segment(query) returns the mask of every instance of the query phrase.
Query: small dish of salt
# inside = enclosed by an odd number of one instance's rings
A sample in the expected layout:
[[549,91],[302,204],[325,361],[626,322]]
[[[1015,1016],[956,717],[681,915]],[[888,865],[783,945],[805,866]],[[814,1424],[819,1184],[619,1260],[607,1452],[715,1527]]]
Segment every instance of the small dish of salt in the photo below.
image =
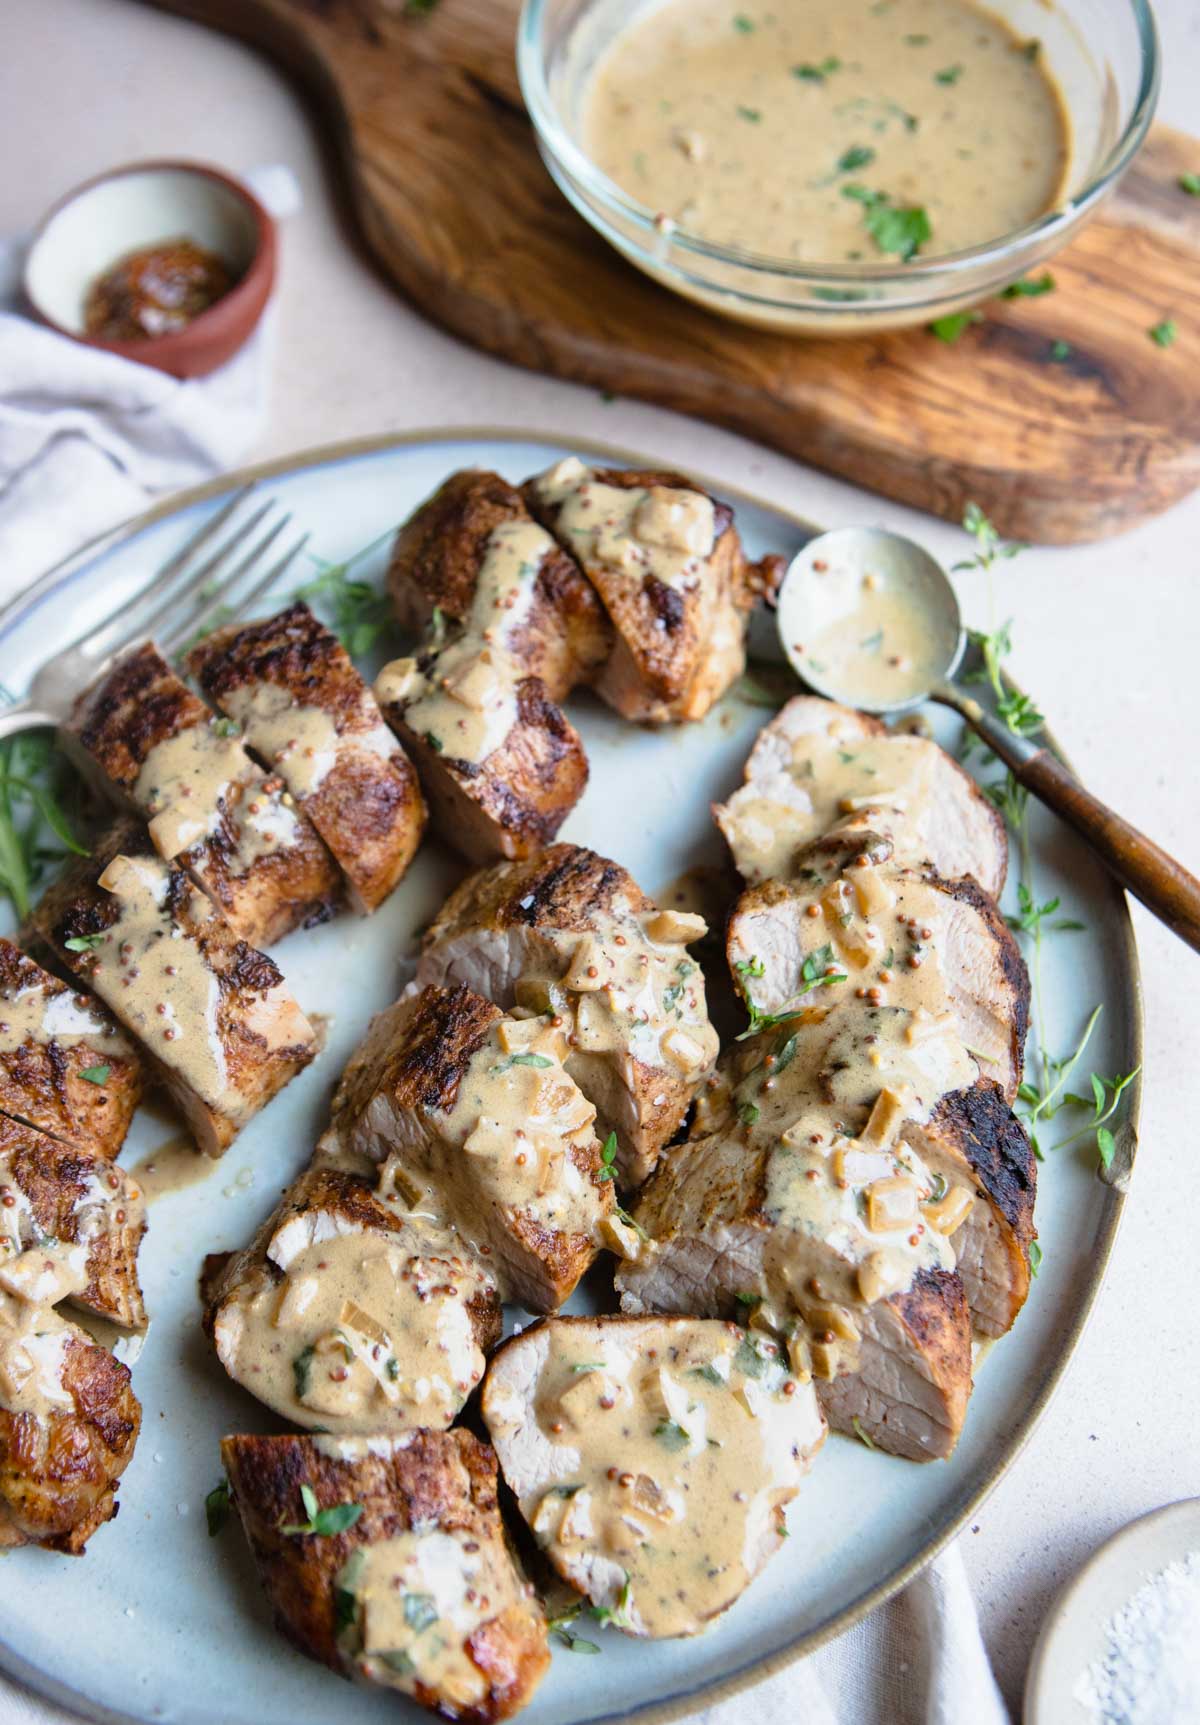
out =
[[1122,1529],[1099,1549],[1054,1602],[1034,1649],[1025,1691],[1024,1725],[1200,1725],[1200,1499],[1188,1499],[1152,1512]]

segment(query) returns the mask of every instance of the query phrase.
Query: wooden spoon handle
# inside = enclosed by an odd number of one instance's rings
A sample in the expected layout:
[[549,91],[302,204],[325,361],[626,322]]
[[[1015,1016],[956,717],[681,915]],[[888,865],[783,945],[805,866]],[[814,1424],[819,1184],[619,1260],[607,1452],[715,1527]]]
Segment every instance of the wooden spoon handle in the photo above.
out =
[[1013,770],[1020,782],[1085,838],[1123,885],[1181,938],[1200,952],[1200,881],[1170,855],[1080,785],[1055,757],[1043,748]]

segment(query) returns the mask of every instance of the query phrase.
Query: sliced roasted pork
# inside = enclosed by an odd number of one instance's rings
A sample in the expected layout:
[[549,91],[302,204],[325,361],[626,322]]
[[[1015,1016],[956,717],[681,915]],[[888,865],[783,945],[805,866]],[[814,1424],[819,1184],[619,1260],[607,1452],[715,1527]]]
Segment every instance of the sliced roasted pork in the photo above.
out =
[[743,785],[713,812],[740,873],[747,882],[794,878],[806,847],[832,829],[870,829],[891,841],[896,862],[953,879],[971,875],[989,894],[1000,896],[1007,868],[1007,839],[1001,817],[971,777],[938,744],[918,736],[890,732],[875,718],[818,698],[803,696],[791,700],[760,734],[746,763]]
[[730,1323],[677,1318],[550,1318],[507,1342],[493,1359],[484,1385],[482,1410],[506,1480],[549,1562],[616,1627],[635,1636],[664,1637],[697,1634],[736,1600],[781,1544],[785,1533],[783,1506],[793,1498],[826,1432],[812,1386],[791,1375],[780,1344]]
[[107,788],[125,808],[145,816],[156,851],[168,862],[175,859],[216,904],[237,935],[255,945],[268,945],[297,927],[328,918],[339,896],[340,883],[333,859],[277,774],[268,775],[252,761],[233,722],[218,718],[191,692],[151,644],[124,657],[98,684],[79,698],[64,736],[86,763],[100,770]]
[[384,666],[374,690],[387,719],[417,765],[435,827],[445,841],[474,863],[533,855],[550,842],[587,787],[588,763],[580,737],[537,677],[513,676],[489,651],[458,667],[449,664],[435,648]]
[[[752,1310],[755,1322],[784,1337],[795,1368],[812,1370],[823,1405],[834,1429],[863,1431],[878,1447],[919,1460],[948,1455],[958,1437],[971,1387],[971,1324],[951,1238],[966,1214],[961,1204],[950,1214],[938,1210],[938,1184],[912,1148],[899,1137],[907,1097],[883,1088],[865,1124],[851,1136],[819,1076],[829,1024],[817,1011],[743,1043],[732,1065],[729,1118],[706,1135],[668,1151],[634,1213],[650,1241],[617,1274],[624,1310],[730,1316]],[[861,1376],[870,1393],[842,1381]]]
[[[875,1030],[890,1026],[888,1060],[899,1059],[905,1049],[913,1071],[906,1073],[931,1107],[935,1077],[941,1094],[973,1083],[977,1071],[998,1081],[1011,1103],[1020,1081],[1030,1000],[1029,979],[1021,954],[993,900],[971,879],[945,881],[896,868],[859,851],[845,866],[809,851],[808,880],[793,882],[768,881],[743,893],[729,920],[727,948],[730,966],[754,1014],[774,1014],[854,999],[875,1012]],[[870,1103],[879,1086],[879,1059],[862,1068]]]
[[204,1320],[222,1363],[232,1378],[291,1423],[335,1433],[391,1433],[416,1427],[447,1428],[483,1375],[486,1351],[500,1338],[500,1307],[494,1283],[459,1238],[424,1214],[399,1215],[374,1197],[371,1180],[318,1163],[294,1184],[248,1248],[231,1259],[210,1299]]
[[126,1366],[52,1308],[0,1291],[0,1549],[34,1543],[72,1555],[80,1555],[94,1531],[117,1513],[116,1484],[132,1456],[142,1416]]
[[[452,474],[398,532],[388,570],[388,588],[402,626],[424,633],[432,625],[440,637],[460,631],[477,636],[492,628],[526,673],[540,678],[551,701],[561,702],[577,684],[591,681],[612,650],[613,629],[594,589],[553,537],[533,520],[518,489],[493,472],[471,469]],[[496,593],[503,596],[503,615],[497,618]]]
[[[236,1505],[278,1626],[299,1650],[340,1673],[399,1691],[445,1718],[477,1725],[508,1717],[529,1700],[549,1665],[546,1623],[530,1586],[520,1577],[507,1547],[497,1504],[496,1462],[492,1450],[463,1430],[370,1438],[232,1436],[223,1440],[222,1453]],[[335,1529],[314,1526],[314,1518],[337,1511]]]
[[135,1179],[102,1157],[92,1156],[24,1125],[0,1117],[0,1289],[48,1304],[65,1298],[124,1327],[143,1327],[146,1319],[137,1268],[138,1247],[145,1230],[145,1202]]
[[39,934],[138,1041],[207,1155],[220,1155],[250,1118],[314,1057],[318,1041],[272,960],[239,938],[179,866],[166,863],[152,850],[142,827],[129,821],[107,833],[88,858],[79,859],[46,894],[33,919]]
[[205,693],[240,729],[245,745],[268,764],[329,849],[345,877],[353,905],[360,912],[372,912],[395,887],[413,860],[427,817],[416,773],[383,719],[376,702],[340,641],[299,601],[272,618],[218,629],[190,650],[187,666]]
[[677,473],[589,468],[571,456],[525,484],[524,493],[534,514],[551,530],[594,585],[615,630],[615,646],[596,682],[597,692],[624,717],[637,721],[668,722],[700,719],[743,670],[746,619],[760,588],[774,579],[776,558],[754,567],[745,558],[730,509]]
[[425,937],[417,978],[419,984],[465,983],[503,1008],[553,1014],[568,1032],[567,1070],[596,1108],[598,1136],[617,1135],[617,1171],[623,1184],[637,1186],[649,1175],[663,1147],[680,1128],[699,1081],[717,1056],[717,1038],[708,1020],[703,974],[686,947],[707,932],[701,917],[655,907],[624,868],[586,849],[561,843],[530,862],[504,863],[470,878],[449,898]]
[[424,989],[378,1015],[344,1074],[334,1102],[336,1126],[350,1148],[383,1165],[379,1195],[400,1209],[431,1210],[476,1244],[505,1299],[517,1299],[533,1310],[555,1310],[570,1294],[611,1231],[612,1189],[593,1128],[595,1112],[564,1068],[565,1034],[544,1018],[512,1019],[464,987]]
[[0,1114],[27,1123],[77,1148],[111,1160],[118,1155],[142,1092],[142,1066],[132,1043],[98,1002],[72,989],[21,953],[11,942],[0,939]]

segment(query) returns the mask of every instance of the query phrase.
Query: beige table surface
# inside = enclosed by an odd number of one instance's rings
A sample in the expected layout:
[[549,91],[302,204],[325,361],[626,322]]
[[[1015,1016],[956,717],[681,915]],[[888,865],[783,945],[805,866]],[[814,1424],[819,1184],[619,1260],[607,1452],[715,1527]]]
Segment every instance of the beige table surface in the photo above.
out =
[[[799,466],[737,437],[664,412],[514,370],[466,348],[421,320],[371,270],[332,204],[330,184],[304,111],[284,81],[249,51],[127,0],[0,0],[0,233],[28,227],[56,194],[107,165],[157,154],[195,155],[240,171],[271,160],[290,163],[303,185],[306,209],[285,231],[281,288],[281,342],[265,457],[353,435],[450,423],[509,423],[632,444],[678,466],[694,465],[832,525],[870,519],[922,535],[949,559],[963,550],[954,530]],[[1031,1645],[1051,1594],[1097,1543],[1128,1519],[1172,1498],[1200,1494],[1200,1328],[1193,1309],[1197,1243],[1196,1168],[1200,1160],[1200,960],[1135,907],[1145,986],[1148,1075],[1137,1180],[1107,1281],[1088,1333],[1044,1423],[963,1541],[989,1647],[1006,1694],[1017,1704]],[[1015,617],[1013,671],[1037,697],[1090,786],[1200,873],[1200,494],[1145,528],[1098,547],[1028,553],[1004,569],[1005,610]],[[1200,135],[1200,2],[1157,0],[1166,58],[1161,117]]]

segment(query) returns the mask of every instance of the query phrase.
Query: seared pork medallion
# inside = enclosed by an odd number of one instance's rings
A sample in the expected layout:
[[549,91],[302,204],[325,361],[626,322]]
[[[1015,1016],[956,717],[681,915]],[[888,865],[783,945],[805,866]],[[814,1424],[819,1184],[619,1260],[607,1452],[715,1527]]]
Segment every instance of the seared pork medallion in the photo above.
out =
[[99,683],[81,697],[63,734],[86,765],[99,769],[107,788],[123,806],[146,817],[154,846],[166,862],[176,861],[215,903],[236,934],[255,945],[269,945],[297,927],[328,917],[341,889],[333,860],[278,774],[267,775],[251,759],[234,723],[216,717],[185,685],[151,644],[124,657]]
[[715,1059],[719,1045],[706,1011],[704,977],[686,947],[707,932],[701,917],[655,907],[624,868],[585,848],[563,844],[551,847],[534,861],[502,864],[468,879],[446,902],[424,939],[417,984],[465,983],[503,1008],[550,1016],[568,1035],[566,1069],[596,1109],[598,1136],[616,1135],[616,1169],[623,1185],[639,1186],[681,1125],[698,1084]]
[[414,770],[382,718],[377,703],[336,636],[318,622],[306,605],[298,602],[266,620],[220,628],[190,650],[186,664],[204,692],[240,729],[245,746],[266,762],[330,850],[345,877],[354,909],[370,913],[389,895],[411,863],[423,831],[426,811]]
[[0,1114],[28,1124],[89,1154],[112,1160],[118,1155],[142,1092],[142,1068],[134,1046],[98,1002],[74,990],[38,966],[9,941],[0,939]]
[[[592,681],[612,650],[612,626],[594,588],[548,532],[533,521],[519,490],[491,471],[467,470],[452,474],[397,533],[387,576],[388,589],[401,625],[417,633],[433,628],[448,637],[452,630],[476,639],[489,629],[523,672],[541,679],[550,700],[561,703],[576,685]],[[497,611],[504,613],[497,633]]]
[[635,1636],[662,1637],[697,1634],[734,1602],[781,1544],[785,1533],[783,1506],[793,1498],[826,1432],[811,1385],[791,1374],[779,1343],[733,1324],[682,1318],[577,1318],[543,1320],[502,1346],[488,1369],[482,1410],[505,1477],[549,1562],[615,1627]]
[[276,1412],[298,1425],[338,1433],[385,1433],[417,1427],[444,1428],[450,1424],[483,1374],[486,1350],[500,1338],[500,1309],[494,1282],[457,1236],[422,1213],[398,1214],[372,1195],[373,1179],[317,1160],[295,1183],[247,1249],[231,1258],[208,1301],[204,1322],[229,1375]]
[[464,1430],[369,1438],[231,1436],[221,1448],[233,1494],[263,1585],[281,1629],[302,1652],[348,1676],[400,1691],[445,1718],[477,1725],[508,1717],[529,1700],[549,1665],[546,1625],[540,1608],[509,1553],[498,1511],[495,1454]]
[[45,1304],[65,1298],[124,1327],[141,1327],[147,1321],[136,1269],[138,1250],[145,1228],[145,1204],[135,1179],[102,1157],[88,1155],[24,1125],[0,1117],[0,1288]]
[[803,696],[792,699],[759,735],[745,766],[745,783],[713,812],[739,871],[748,883],[796,877],[804,849],[827,832],[872,833],[890,841],[897,864],[931,871],[949,880],[970,875],[991,895],[1000,896],[1007,870],[1007,840],[1002,819],[972,778],[937,744],[918,736],[889,732],[877,719],[821,699]]
[[[901,1072],[927,1103],[984,1075],[996,1079],[1011,1103],[1020,1081],[1029,1005],[1029,980],[1020,952],[994,902],[971,879],[948,882],[891,866],[885,845],[880,853],[857,851],[849,860],[807,851],[803,882],[770,881],[744,892],[729,920],[727,951],[731,969],[756,1021],[760,1017],[855,1000],[870,1015],[879,1048],[857,1077],[863,1100],[868,1103],[886,1062],[892,1083]],[[848,1076],[839,1084],[839,1100],[850,1095],[854,1080]]]
[[[920,1460],[948,1455],[958,1438],[971,1388],[971,1323],[951,1239],[974,1201],[971,1190],[934,1177],[899,1133],[912,1094],[882,1088],[865,1123],[854,1129],[843,1121],[844,1104],[827,1100],[820,1079],[830,1038],[853,1027],[825,1022],[814,1012],[743,1044],[730,1075],[735,1082],[725,1124],[667,1152],[634,1214],[651,1241],[616,1275],[625,1311],[753,1315],[754,1324],[786,1340],[792,1369],[812,1375],[833,1429],[864,1432],[881,1449]],[[860,1027],[861,1058],[869,1060],[869,1023]]]
[[[28,1278],[29,1296],[0,1285],[0,1549],[33,1543],[73,1555],[81,1554],[93,1532],[117,1512],[116,1487],[133,1453],[142,1415],[126,1367],[32,1291],[37,1278]],[[59,1297],[70,1282],[60,1280],[50,1298]],[[6,1277],[14,1274],[20,1259],[5,1264]]]
[[515,1299],[534,1310],[554,1310],[569,1296],[604,1241],[619,1248],[624,1229],[613,1217],[613,1194],[593,1127],[596,1112],[563,1067],[568,1047],[563,1030],[544,1018],[514,1019],[462,986],[424,989],[378,1015],[341,1079],[334,1103],[335,1125],[349,1147],[382,1165],[378,1194],[397,1210],[430,1211],[475,1242],[504,1299]]
[[589,468],[573,456],[527,482],[523,491],[531,509],[577,562],[596,590],[615,631],[615,645],[594,685],[604,700],[626,719],[661,723],[700,719],[743,670],[746,620],[757,594],[774,581],[781,559],[769,558],[754,566],[744,556],[730,509],[677,473]]
[[129,821],[104,834],[89,857],[78,859],[50,889],[33,917],[37,932],[140,1043],[156,1073],[170,1091],[206,1155],[220,1155],[250,1118],[314,1057],[317,1039],[271,959],[236,937],[210,901],[193,886],[181,867],[166,863],[152,850],[143,828]]

